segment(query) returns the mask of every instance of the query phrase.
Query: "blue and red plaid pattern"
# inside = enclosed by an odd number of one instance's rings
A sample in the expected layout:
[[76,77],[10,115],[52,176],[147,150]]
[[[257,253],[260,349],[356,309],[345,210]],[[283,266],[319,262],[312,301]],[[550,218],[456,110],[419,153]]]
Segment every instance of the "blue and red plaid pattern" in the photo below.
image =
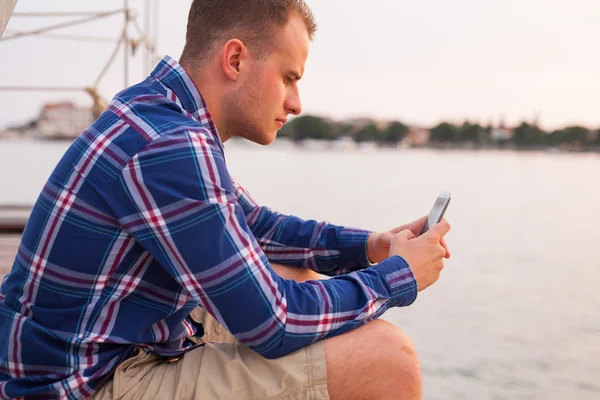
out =
[[[188,316],[194,307],[202,306],[244,344],[267,358],[277,358],[321,340],[354,329],[381,315],[389,307],[410,305],[418,293],[414,276],[404,259],[394,256],[369,269],[366,254],[368,232],[282,215],[256,204],[244,189],[229,176],[222,143],[202,97],[181,65],[166,56],[146,80],[119,93],[99,119],[75,140],[52,173],[32,211],[10,274],[5,277],[0,292],[0,397],[88,398],[110,377],[119,363],[131,356],[137,345],[167,357],[176,357],[196,346],[189,337],[202,334],[202,327]],[[268,263],[273,262],[311,269],[334,278],[300,283],[280,278]]]

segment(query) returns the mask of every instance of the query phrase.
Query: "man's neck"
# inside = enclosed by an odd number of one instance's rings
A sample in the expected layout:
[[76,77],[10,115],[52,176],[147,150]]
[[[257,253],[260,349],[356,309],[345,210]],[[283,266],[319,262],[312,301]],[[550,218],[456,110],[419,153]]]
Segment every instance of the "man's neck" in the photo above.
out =
[[231,136],[226,134],[226,129],[222,122],[221,108],[220,106],[223,95],[222,90],[220,90],[219,83],[214,77],[214,73],[207,68],[206,70],[199,71],[187,65],[182,65],[187,74],[189,75],[201,96],[204,100],[212,120],[215,125],[222,142],[225,143]]

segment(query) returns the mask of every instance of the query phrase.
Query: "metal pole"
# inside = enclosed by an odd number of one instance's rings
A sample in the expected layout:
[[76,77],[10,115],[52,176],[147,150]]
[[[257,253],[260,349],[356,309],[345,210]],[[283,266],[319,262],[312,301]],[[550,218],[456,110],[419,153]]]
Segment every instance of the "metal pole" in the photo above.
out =
[[125,17],[124,36],[125,37],[124,44],[124,88],[128,87],[128,81],[129,59],[129,40],[127,32],[129,21],[129,0],[124,0],[124,6],[125,10],[124,13]]
[[150,0],[145,0],[145,13],[144,30],[146,37],[145,53],[144,62],[144,70],[143,72],[146,76],[150,71],[150,63],[151,51],[149,47],[151,45],[150,32]]
[[157,62],[161,60],[159,55],[157,59],[153,56],[160,53],[157,52],[159,40],[159,24],[160,4],[160,0],[156,0],[154,3],[153,13],[154,13],[153,29],[152,42],[154,50],[150,69],[152,69]]

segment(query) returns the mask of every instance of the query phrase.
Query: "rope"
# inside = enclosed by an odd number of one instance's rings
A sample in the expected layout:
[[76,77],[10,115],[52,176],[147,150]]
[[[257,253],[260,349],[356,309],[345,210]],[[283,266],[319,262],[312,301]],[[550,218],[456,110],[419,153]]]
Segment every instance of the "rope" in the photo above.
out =
[[[100,96],[97,87],[115,59],[123,42],[134,52],[141,42],[157,61],[159,57],[156,51],[156,45],[158,37],[158,3],[155,11],[153,10],[154,24],[150,25],[150,12],[146,16],[146,22],[149,31],[154,30],[155,42],[151,40],[150,33],[141,29],[134,13],[126,7],[122,9],[106,12],[21,12],[13,13],[13,16],[24,17],[55,17],[86,16],[86,18],[45,27],[30,31],[8,30],[12,35],[0,39],[0,41],[13,39],[26,36],[37,35],[47,38],[104,42],[116,42],[115,48],[109,59],[97,78],[93,86],[89,87],[70,87],[66,86],[54,87],[30,86],[0,86],[0,91],[58,91],[85,92],[92,97],[93,103],[92,111],[96,117],[107,107],[107,101]],[[125,25],[119,38],[99,37],[94,36],[50,34],[46,33],[52,30],[82,24],[124,12],[126,17]],[[131,21],[141,38],[134,40],[129,40],[127,36],[127,25]],[[146,6],[151,2],[147,1]]]
[[35,30],[23,32],[21,33],[6,37],[0,39],[0,41],[6,41],[20,37],[32,35],[36,35],[52,30],[81,24],[113,15],[124,12],[125,10],[122,9],[114,11],[97,14],[91,17],[85,18],[79,20],[53,25]]
[[0,91],[82,91],[85,89],[81,87],[52,87],[30,86],[0,86]]
[[[76,40],[96,42],[108,42],[113,43],[118,40],[118,38],[102,37],[93,36],[69,35],[52,34],[46,33],[42,33],[38,35],[44,38],[55,39],[72,40]],[[16,34],[20,34],[26,32],[17,30],[7,29],[4,33]]]
[[140,27],[136,18],[132,18],[132,22],[137,32],[141,37],[134,41],[132,40],[130,44],[132,48],[132,52],[136,50],[140,43],[143,43],[146,47],[151,53],[154,58],[158,57],[155,47],[154,43],[151,42],[146,32],[142,29]]
[[98,15],[104,13],[104,11],[99,11],[93,12],[88,12],[15,12],[11,15],[14,17],[62,17],[83,16]]
[[126,26],[125,26],[119,39],[109,59],[96,80],[92,87],[97,88],[100,81],[107,71],[114,60],[119,51],[120,47],[124,40],[126,40],[126,31],[127,33]]

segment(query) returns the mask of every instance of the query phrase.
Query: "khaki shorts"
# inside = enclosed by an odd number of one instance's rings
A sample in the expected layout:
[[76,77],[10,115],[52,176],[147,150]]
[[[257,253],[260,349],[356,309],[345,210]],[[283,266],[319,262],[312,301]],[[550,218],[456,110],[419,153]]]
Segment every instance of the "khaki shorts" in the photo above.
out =
[[252,400],[277,399],[297,400],[317,400],[328,399],[325,355],[323,343],[319,342],[288,355],[274,360],[265,359],[239,342],[220,324],[201,309],[197,308],[191,314],[193,319],[204,324],[205,334],[200,341],[206,345],[191,350],[176,360],[166,360],[138,347],[137,354],[120,364],[115,373],[113,379],[107,382],[92,398],[97,400],[114,399],[153,399],[160,400],[183,399],[206,400],[219,399]]

